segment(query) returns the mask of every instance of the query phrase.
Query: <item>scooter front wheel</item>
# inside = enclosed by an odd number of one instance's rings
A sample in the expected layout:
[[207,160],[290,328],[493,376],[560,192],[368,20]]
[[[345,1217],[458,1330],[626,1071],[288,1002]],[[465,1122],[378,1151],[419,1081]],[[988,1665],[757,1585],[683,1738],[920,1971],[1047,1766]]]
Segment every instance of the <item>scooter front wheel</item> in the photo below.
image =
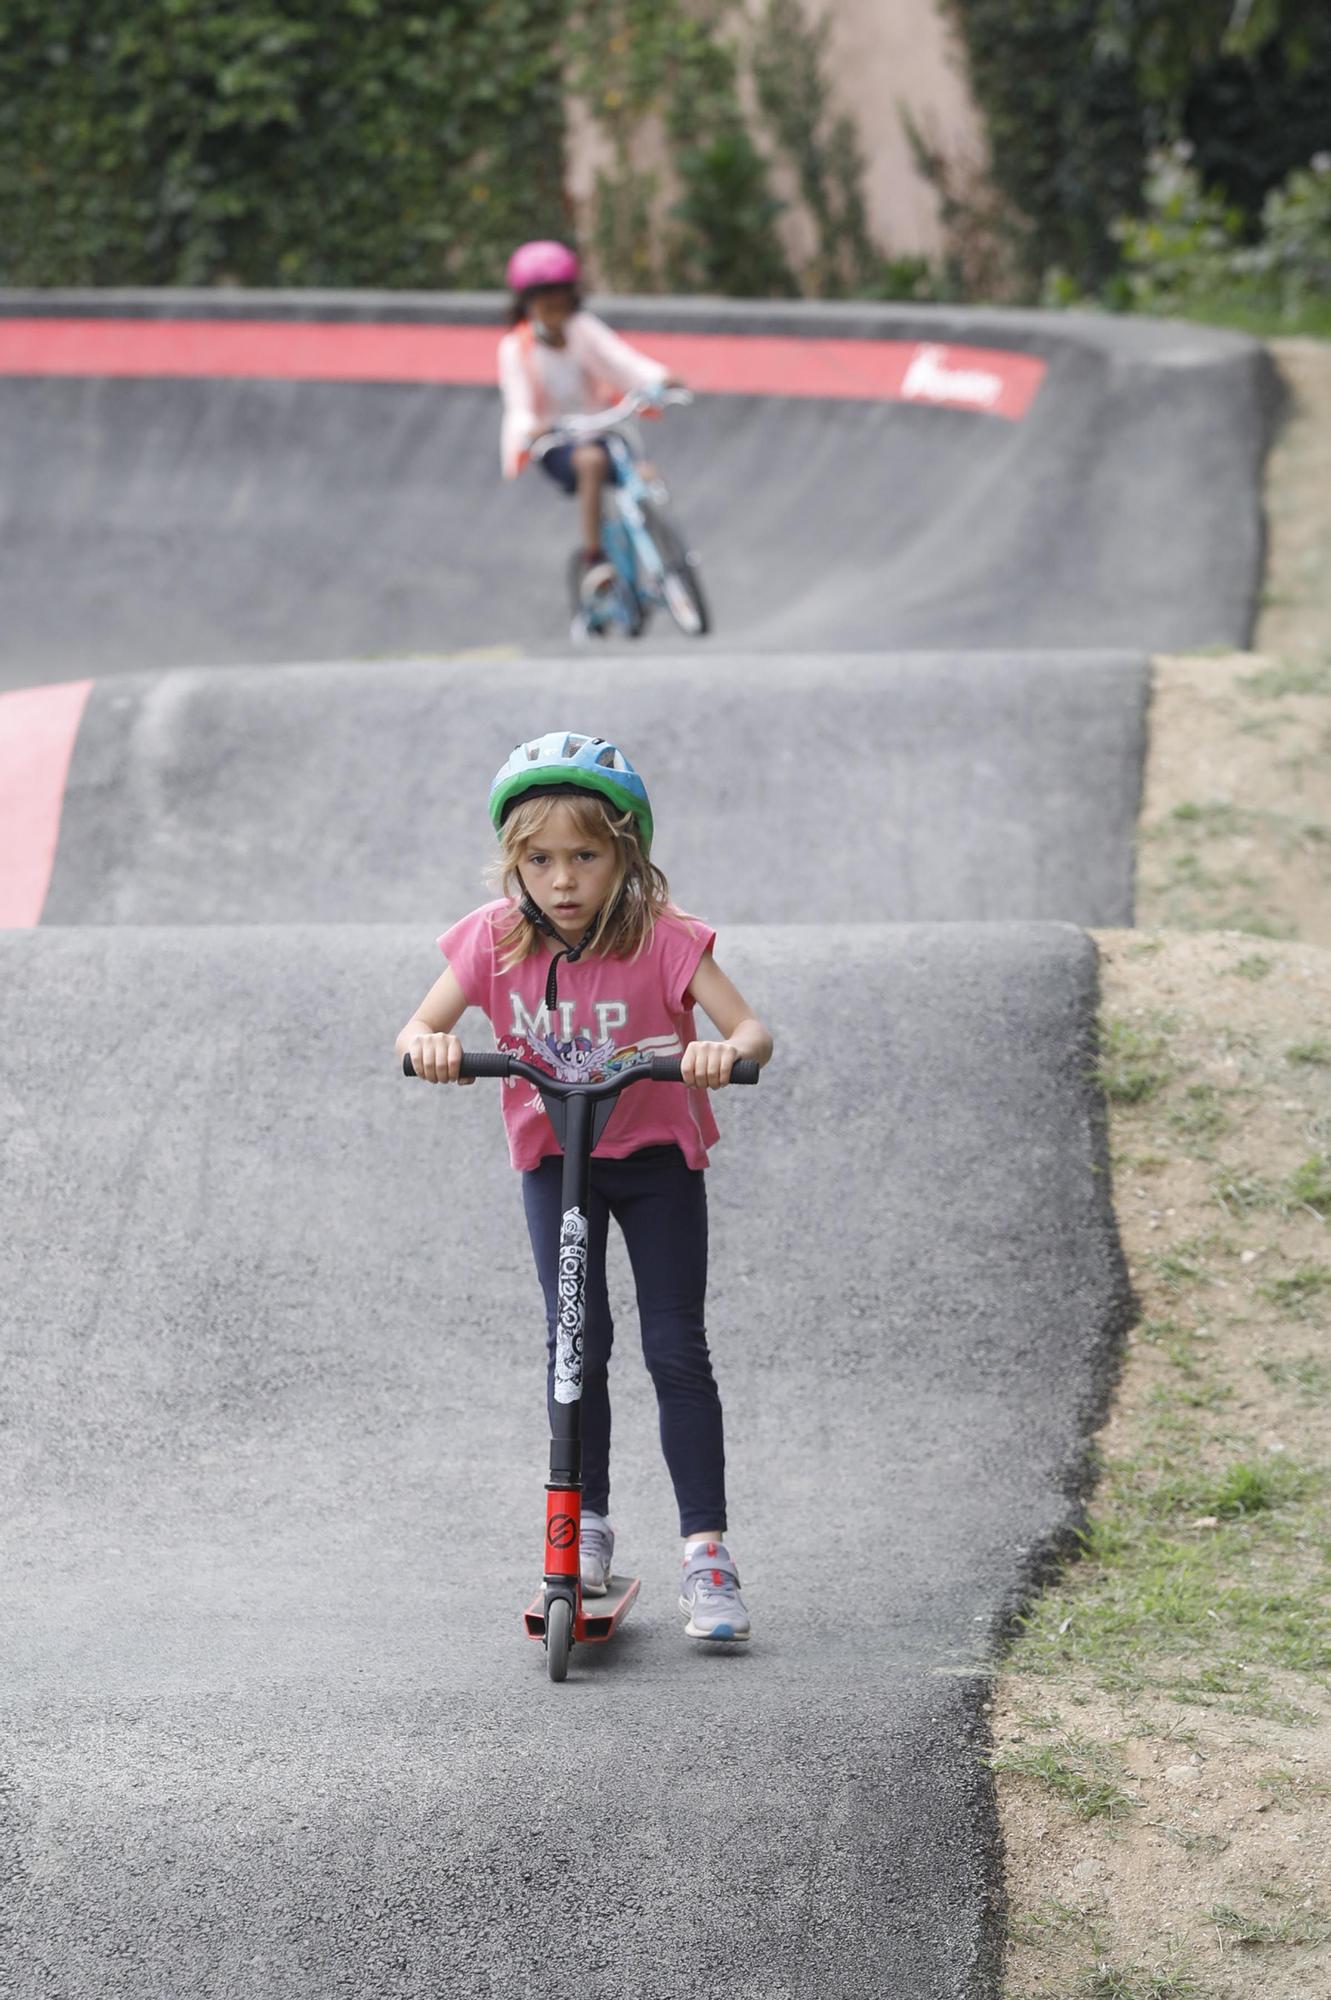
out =
[[566,1679],[572,1639],[572,1608],[566,1598],[556,1597],[549,1602],[546,1609],[546,1632],[545,1637],[548,1675],[552,1682],[561,1683]]

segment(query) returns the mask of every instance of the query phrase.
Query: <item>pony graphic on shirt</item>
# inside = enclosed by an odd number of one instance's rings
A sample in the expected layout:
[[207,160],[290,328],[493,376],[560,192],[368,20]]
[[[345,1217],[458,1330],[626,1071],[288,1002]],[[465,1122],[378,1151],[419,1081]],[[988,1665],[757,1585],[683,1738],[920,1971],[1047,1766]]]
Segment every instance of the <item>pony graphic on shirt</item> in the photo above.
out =
[[[519,1036],[500,1037],[498,1045],[502,1051],[516,1055],[537,1067],[548,1070],[555,1080],[566,1083],[597,1083],[647,1059],[647,1053],[634,1044],[619,1049],[611,1037],[595,1042],[584,1032],[562,1041],[552,1032],[535,1041]],[[539,1093],[532,1102],[539,1105]]]

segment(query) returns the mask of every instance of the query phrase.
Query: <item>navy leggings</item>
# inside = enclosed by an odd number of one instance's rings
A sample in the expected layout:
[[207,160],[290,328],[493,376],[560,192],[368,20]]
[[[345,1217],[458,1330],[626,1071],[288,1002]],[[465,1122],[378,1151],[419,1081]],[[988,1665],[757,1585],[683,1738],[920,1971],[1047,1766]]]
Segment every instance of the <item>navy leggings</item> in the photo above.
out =
[[[657,1392],[662,1447],[678,1501],[682,1535],[726,1527],[722,1411],[706,1340],[707,1215],[704,1171],[689,1168],[677,1146],[647,1147],[624,1159],[592,1159],[582,1406],[583,1503],[591,1512],[608,1513],[611,1417],[607,1373],[614,1332],[606,1287],[605,1257],[609,1218],[612,1214],[624,1235],[635,1281],[645,1361]],[[546,1301],[548,1329],[548,1401],[552,1400],[557,1256],[562,1210],[562,1158],[555,1156],[523,1174],[523,1197],[535,1259]]]

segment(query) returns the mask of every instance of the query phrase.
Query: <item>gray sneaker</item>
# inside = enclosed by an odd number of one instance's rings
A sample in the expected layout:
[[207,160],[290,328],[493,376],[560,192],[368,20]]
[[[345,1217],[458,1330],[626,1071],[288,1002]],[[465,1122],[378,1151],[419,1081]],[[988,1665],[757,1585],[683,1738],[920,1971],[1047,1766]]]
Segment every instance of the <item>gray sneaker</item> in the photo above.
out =
[[750,1618],[739,1592],[739,1577],[735,1563],[722,1542],[698,1543],[684,1562],[679,1607],[689,1614],[685,1630],[687,1636],[709,1640],[747,1641],[751,1635]]
[[601,1596],[607,1593],[611,1574],[615,1538],[613,1530],[604,1516],[584,1511],[581,1516],[580,1541],[580,1571],[583,1596]]

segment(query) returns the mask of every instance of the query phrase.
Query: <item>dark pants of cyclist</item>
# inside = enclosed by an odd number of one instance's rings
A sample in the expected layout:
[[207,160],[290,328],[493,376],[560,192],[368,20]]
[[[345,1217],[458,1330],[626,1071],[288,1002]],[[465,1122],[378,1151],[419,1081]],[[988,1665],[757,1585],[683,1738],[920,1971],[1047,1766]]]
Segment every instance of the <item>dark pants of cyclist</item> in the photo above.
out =
[[[657,1395],[662,1446],[679,1507],[681,1534],[726,1527],[722,1410],[706,1341],[707,1212],[704,1171],[689,1169],[678,1147],[648,1147],[624,1159],[592,1159],[582,1401],[583,1505],[592,1512],[608,1513],[611,1416],[607,1373],[614,1332],[606,1287],[605,1257],[609,1218],[613,1215],[624,1236],[635,1281],[644,1355]],[[552,1156],[523,1176],[524,1204],[548,1319],[548,1402],[552,1404],[562,1160]]]
[[[576,492],[577,478],[573,460],[574,451],[578,448],[572,441],[553,446],[540,457],[538,461],[543,472],[570,497]],[[593,437],[582,441],[598,446],[606,461],[608,478],[612,469],[609,449],[601,438]]]

